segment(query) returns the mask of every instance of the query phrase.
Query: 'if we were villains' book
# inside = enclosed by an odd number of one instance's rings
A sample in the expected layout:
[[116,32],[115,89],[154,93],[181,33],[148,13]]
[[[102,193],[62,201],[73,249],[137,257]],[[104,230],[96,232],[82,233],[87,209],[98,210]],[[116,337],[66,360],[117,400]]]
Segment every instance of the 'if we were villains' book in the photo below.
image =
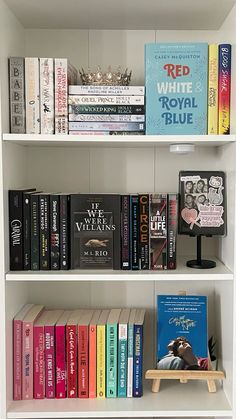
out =
[[179,234],[187,234],[192,236],[199,235],[209,236],[216,235],[220,235],[222,236],[226,234],[226,190],[225,173],[220,171],[181,171],[179,175],[180,206],[179,229]]
[[208,370],[208,337],[207,314],[207,296],[169,295],[158,295],[157,300],[157,368],[167,370]]
[[208,43],[153,43],[145,45],[145,62],[146,96],[146,134],[157,134],[198,135],[207,133],[207,89],[208,67]]
[[71,194],[71,265],[72,269],[99,269],[120,269],[120,195],[108,194]]

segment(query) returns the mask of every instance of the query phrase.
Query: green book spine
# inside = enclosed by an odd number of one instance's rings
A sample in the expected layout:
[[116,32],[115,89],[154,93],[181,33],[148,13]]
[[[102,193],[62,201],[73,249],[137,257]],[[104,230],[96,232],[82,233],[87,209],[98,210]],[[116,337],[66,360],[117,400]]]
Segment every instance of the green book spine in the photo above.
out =
[[106,342],[107,346],[106,371],[106,396],[109,398],[117,397],[117,324],[107,324]]
[[132,397],[133,391],[133,355],[134,347],[133,343],[134,335],[134,328],[133,324],[129,324],[128,327],[128,359],[127,378],[127,397]]

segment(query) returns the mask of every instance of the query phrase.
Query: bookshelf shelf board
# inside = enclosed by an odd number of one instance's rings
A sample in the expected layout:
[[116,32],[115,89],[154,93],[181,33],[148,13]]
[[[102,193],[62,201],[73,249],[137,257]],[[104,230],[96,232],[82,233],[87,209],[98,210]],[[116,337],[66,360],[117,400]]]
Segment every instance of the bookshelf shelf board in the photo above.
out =
[[236,142],[236,135],[188,135],[184,136],[172,135],[117,135],[114,136],[110,135],[50,135],[12,134],[3,134],[3,141],[25,146],[42,146],[67,147],[69,146],[76,147],[150,147],[159,146],[164,147],[173,144],[193,144],[197,146],[216,147],[223,146],[230,143]]
[[183,387],[182,383],[170,382],[163,382],[160,393],[156,394],[151,392],[151,385],[146,386],[143,398],[107,399],[102,400],[94,399],[72,399],[50,400],[46,399],[42,400],[32,400],[12,402],[8,410],[7,419],[13,419],[22,418],[26,419],[61,418],[73,418],[98,417],[102,418],[132,417],[188,417],[195,416],[202,417],[206,416],[223,417],[232,416],[232,409],[221,387],[217,383],[217,392],[209,394],[202,382],[190,382]]
[[191,257],[178,258],[178,267],[176,270],[156,271],[135,271],[91,270],[46,271],[9,271],[6,275],[6,281],[85,281],[148,281],[164,281],[171,280],[169,281],[181,280],[192,281],[196,280],[199,281],[203,280],[222,281],[233,281],[233,272],[228,269],[224,264],[217,259],[212,257],[211,259],[215,260],[217,265],[216,268],[202,270],[189,268],[185,265],[187,260],[191,259]]
[[22,0],[5,0],[25,28],[58,29],[151,29],[155,28],[162,29],[219,29],[224,20],[234,4],[234,0],[228,0],[223,2],[219,0],[199,0],[196,2],[189,2],[185,0],[178,0],[178,2],[157,0],[133,0],[128,2],[124,0],[108,2],[104,0],[98,2],[95,0],[89,0],[85,2],[82,0],[68,0],[64,3],[60,2],[60,7],[58,7],[58,0]]

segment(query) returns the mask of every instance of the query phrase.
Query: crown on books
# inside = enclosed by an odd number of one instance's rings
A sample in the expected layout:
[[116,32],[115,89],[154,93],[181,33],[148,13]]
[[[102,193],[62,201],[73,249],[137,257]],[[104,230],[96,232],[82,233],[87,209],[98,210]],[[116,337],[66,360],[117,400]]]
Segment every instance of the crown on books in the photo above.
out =
[[112,71],[111,66],[109,66],[107,71],[103,72],[100,67],[101,66],[98,66],[96,71],[92,72],[89,68],[88,71],[89,72],[85,72],[83,68],[79,71],[81,80],[83,85],[118,85],[125,86],[129,85],[129,84],[131,80],[131,75],[132,71],[128,72],[128,71],[127,67],[123,73],[120,66],[119,66],[116,71]]

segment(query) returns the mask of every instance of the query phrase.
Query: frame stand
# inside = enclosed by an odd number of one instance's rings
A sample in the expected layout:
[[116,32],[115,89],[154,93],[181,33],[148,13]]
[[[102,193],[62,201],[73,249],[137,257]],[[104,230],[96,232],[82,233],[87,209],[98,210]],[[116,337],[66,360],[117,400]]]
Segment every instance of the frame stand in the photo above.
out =
[[201,254],[201,237],[203,236],[198,235],[197,238],[197,259],[195,260],[191,260],[187,261],[186,265],[191,268],[204,269],[208,269],[216,267],[216,263],[214,262],[215,261],[202,259]]

